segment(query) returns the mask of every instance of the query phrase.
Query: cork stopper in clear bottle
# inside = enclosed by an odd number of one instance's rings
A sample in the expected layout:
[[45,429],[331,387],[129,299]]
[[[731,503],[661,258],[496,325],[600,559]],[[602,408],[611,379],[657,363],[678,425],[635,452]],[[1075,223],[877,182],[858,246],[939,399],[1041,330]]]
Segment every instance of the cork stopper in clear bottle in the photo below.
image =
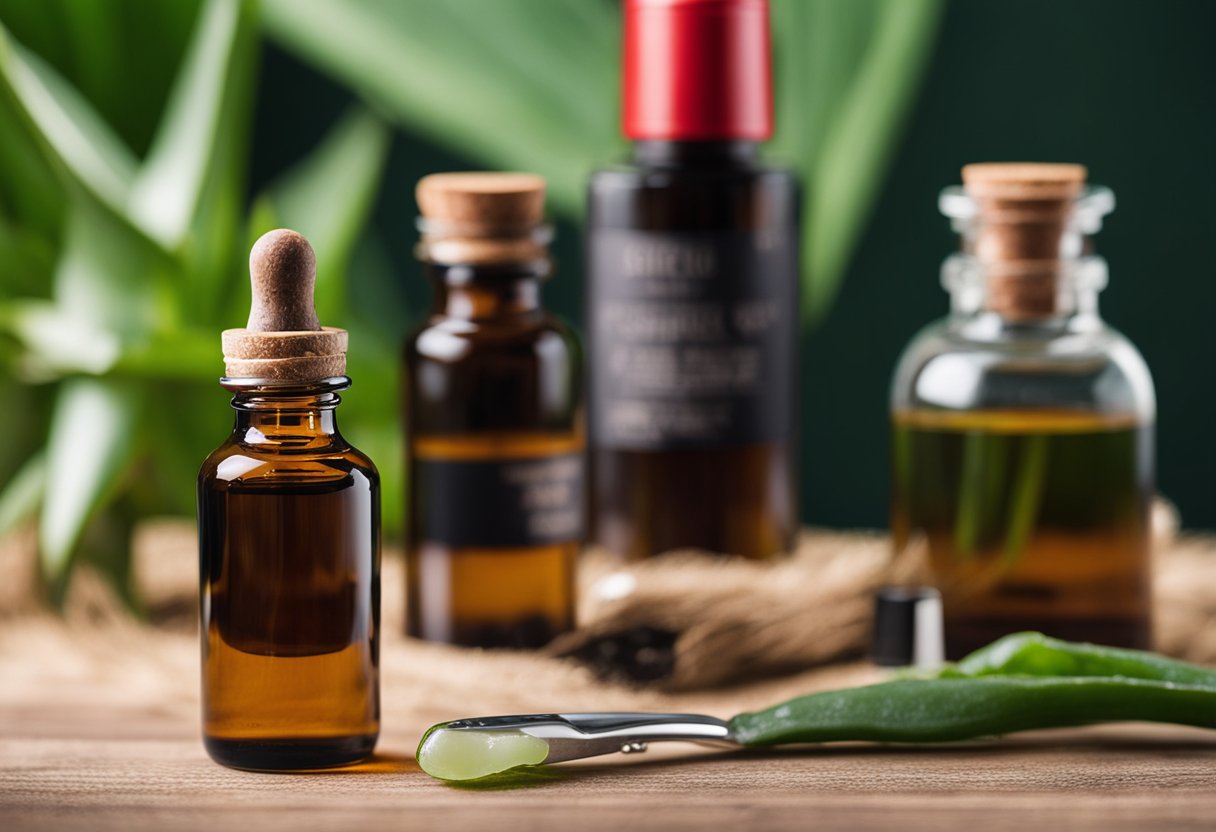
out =
[[1084,191],[1087,172],[1083,165],[1042,163],[984,163],[964,166],[962,173],[965,193],[974,203],[974,217],[970,232],[964,235],[964,250],[977,259],[987,278],[986,308],[1016,322],[1050,317],[1060,311],[1061,281],[1067,260],[1080,256],[1078,235],[1070,233],[1076,201]]

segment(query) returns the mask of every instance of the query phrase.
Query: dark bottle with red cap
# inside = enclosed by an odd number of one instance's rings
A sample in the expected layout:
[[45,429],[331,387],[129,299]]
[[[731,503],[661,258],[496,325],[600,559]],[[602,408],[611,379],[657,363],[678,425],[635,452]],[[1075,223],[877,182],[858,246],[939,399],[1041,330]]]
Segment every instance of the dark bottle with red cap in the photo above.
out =
[[595,172],[589,186],[587,261],[593,540],[623,557],[638,558],[689,547],[761,559],[789,549],[797,528],[796,473],[796,377],[798,286],[798,186],[791,173],[761,164],[757,150],[773,131],[768,0],[626,0],[622,124],[634,147],[628,163]]

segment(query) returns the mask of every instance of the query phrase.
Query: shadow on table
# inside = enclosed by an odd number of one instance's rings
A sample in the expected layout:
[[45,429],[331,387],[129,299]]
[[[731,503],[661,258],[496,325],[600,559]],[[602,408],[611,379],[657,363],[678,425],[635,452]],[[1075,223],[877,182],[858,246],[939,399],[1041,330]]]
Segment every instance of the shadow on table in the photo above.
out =
[[420,774],[421,770],[414,757],[402,754],[376,752],[368,759],[358,764],[337,768],[312,770],[286,773],[293,774],[340,776],[376,774]]

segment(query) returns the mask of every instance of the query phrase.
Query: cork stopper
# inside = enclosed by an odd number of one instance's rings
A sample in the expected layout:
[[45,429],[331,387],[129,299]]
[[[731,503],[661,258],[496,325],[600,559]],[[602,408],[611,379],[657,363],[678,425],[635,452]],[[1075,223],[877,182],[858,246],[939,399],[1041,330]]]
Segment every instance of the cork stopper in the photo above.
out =
[[226,330],[221,334],[227,378],[258,379],[274,383],[308,383],[345,374],[348,337],[346,330],[320,326],[314,304],[316,265],[314,250],[303,236],[289,229],[279,229],[265,233],[252,247],[249,263],[252,290],[250,315],[246,328]]
[[982,262],[989,277],[986,307],[1012,320],[1027,320],[1050,316],[1059,310],[1063,247],[1075,203],[1084,190],[1087,173],[1085,166],[1074,164],[1031,163],[984,163],[966,165],[962,171],[965,191],[976,203],[976,231],[969,245],[971,253]]
[[543,224],[545,185],[543,177],[529,173],[464,172],[432,174],[421,179],[416,186],[416,198],[422,217],[419,225],[423,233],[417,253],[421,259],[441,263],[483,264],[528,262],[547,258],[548,228]]
[[1086,183],[1087,171],[1084,165],[1064,163],[974,163],[963,166],[962,177],[966,191],[977,198],[994,198],[1018,201],[1061,200],[1071,201],[1080,193]]

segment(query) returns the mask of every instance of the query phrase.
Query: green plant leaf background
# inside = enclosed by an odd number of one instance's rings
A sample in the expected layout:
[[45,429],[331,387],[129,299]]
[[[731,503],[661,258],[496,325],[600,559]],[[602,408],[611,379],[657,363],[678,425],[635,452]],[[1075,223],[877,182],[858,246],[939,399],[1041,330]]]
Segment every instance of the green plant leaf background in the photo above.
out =
[[[254,237],[276,226],[294,227],[310,238],[318,252],[318,310],[323,320],[352,331],[350,366],[356,384],[343,407],[343,431],[378,462],[384,479],[386,530],[400,532],[403,501],[397,355],[403,320],[421,310],[393,310],[375,298],[401,295],[393,259],[371,220],[378,202],[411,191],[413,182],[391,181],[394,155],[405,140],[427,143],[465,167],[536,170],[549,180],[551,209],[566,230],[578,226],[587,173],[626,152],[617,128],[619,5],[611,0],[260,0],[125,0],[121,2],[0,0],[0,384],[24,401],[20,446],[0,452],[0,522],[9,527],[36,515],[45,574],[52,583],[63,581],[81,545],[93,523],[128,530],[132,514],[191,513],[196,466],[228,430],[218,333],[245,320],[248,301],[247,250]],[[770,156],[796,169],[807,188],[804,318],[813,326],[826,317],[881,184],[935,36],[942,0],[772,0],[778,130]],[[255,194],[248,180],[261,59],[269,43],[309,67],[348,99],[342,114]],[[121,551],[95,559],[121,561]],[[305,100],[275,106],[308,108]]]

